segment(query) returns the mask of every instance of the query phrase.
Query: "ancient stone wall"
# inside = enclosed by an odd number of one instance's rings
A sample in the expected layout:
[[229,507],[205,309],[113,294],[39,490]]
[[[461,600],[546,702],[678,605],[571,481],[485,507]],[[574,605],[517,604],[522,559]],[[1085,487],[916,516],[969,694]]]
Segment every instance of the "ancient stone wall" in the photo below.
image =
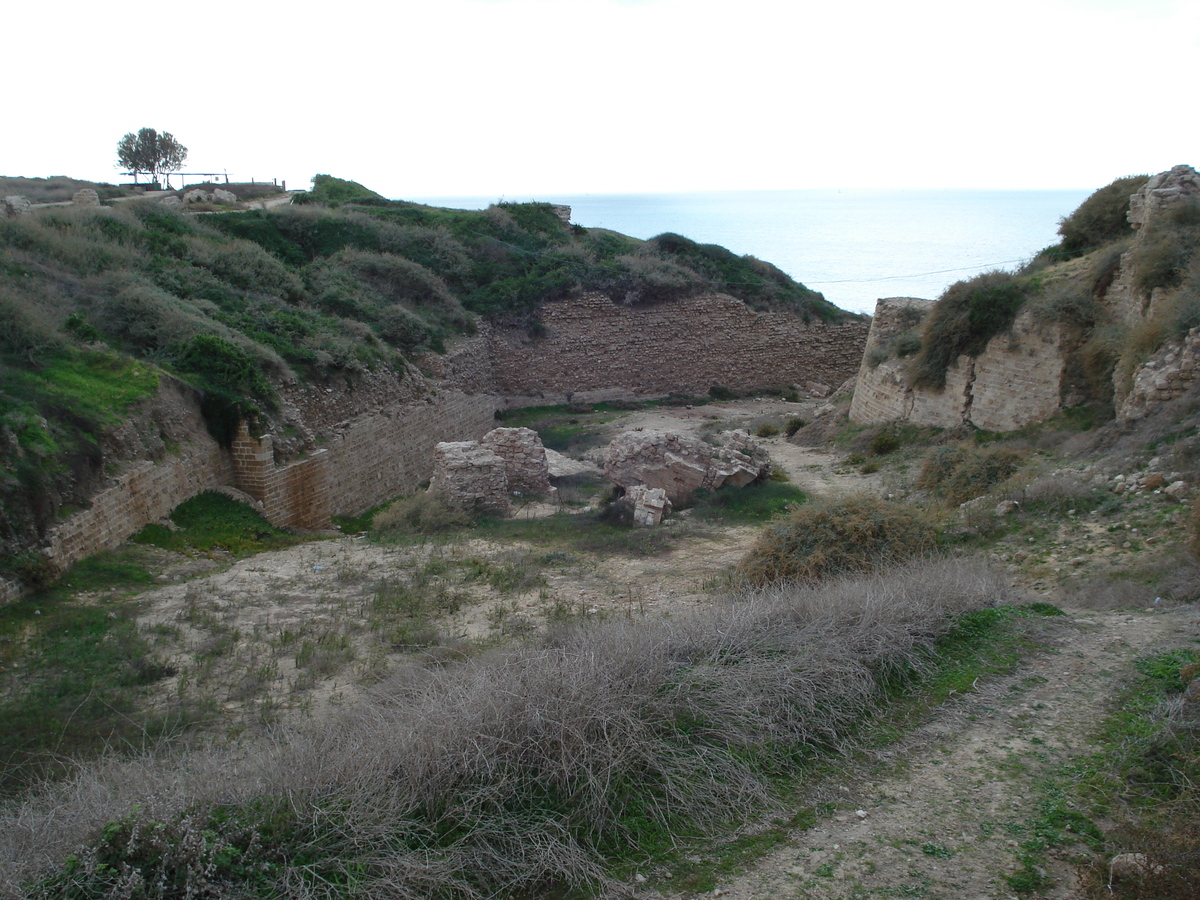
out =
[[874,365],[873,352],[881,354],[902,324],[901,311],[906,308],[928,308],[929,302],[905,298],[880,299],[848,416],[859,425],[899,420],[941,428],[969,424],[988,430],[1008,431],[1051,417],[1060,410],[1068,337],[1060,326],[1038,324],[1028,312],[1019,314],[1010,331],[995,336],[978,357],[960,356],[947,372],[945,387],[939,391],[909,385],[907,361],[892,356]]
[[1126,420],[1143,418],[1158,405],[1179,398],[1193,385],[1200,372],[1200,329],[1192,329],[1183,341],[1170,342],[1160,349],[1153,357],[1137,369],[1132,380],[1132,387],[1121,403],[1117,411],[1118,418]]
[[591,294],[575,299],[544,304],[540,313],[545,332],[536,338],[517,328],[495,328],[489,339],[498,390],[509,397],[534,396],[561,403],[570,392],[575,400],[622,396],[664,395],[673,392],[705,393],[715,384],[739,391],[811,381],[840,384],[858,369],[869,325],[865,318],[853,318],[842,324],[807,323],[787,313],[755,312],[733,297],[713,295],[664,304],[631,307],[617,304],[604,295]]
[[114,549],[147,524],[168,515],[176,506],[200,492],[233,482],[233,468],[229,456],[202,430],[190,445],[183,447],[177,454],[156,462],[144,460],[133,463],[106,488],[93,495],[89,507],[72,515],[50,531],[45,553],[60,570],[99,551]]

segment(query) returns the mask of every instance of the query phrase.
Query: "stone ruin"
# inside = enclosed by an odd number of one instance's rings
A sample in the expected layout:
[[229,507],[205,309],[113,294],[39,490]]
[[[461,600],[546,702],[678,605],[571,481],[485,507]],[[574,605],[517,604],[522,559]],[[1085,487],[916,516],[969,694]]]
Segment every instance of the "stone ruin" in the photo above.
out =
[[550,485],[546,451],[537,433],[527,428],[497,428],[489,432],[479,441],[439,442],[434,449],[434,469],[429,491],[440,496],[447,504],[456,508],[505,515],[511,512],[512,496],[529,497],[552,496],[556,490]]
[[73,205],[85,207],[91,207],[100,206],[100,199],[98,193],[93,189],[85,188],[77,191],[73,194],[72,199]]
[[19,195],[9,195],[3,198],[3,202],[0,205],[0,212],[6,217],[14,217],[30,213],[31,203],[26,197]]
[[216,188],[210,192],[199,188],[195,188],[185,193],[182,198],[182,204],[188,204],[202,202],[211,202],[223,204],[230,204],[238,202],[237,196],[233,193],[220,188]]
[[724,486],[742,487],[768,476],[771,469],[770,455],[744,430],[722,432],[718,437],[718,446],[677,431],[633,431],[623,433],[609,444],[604,467],[604,477],[626,490],[634,504],[634,519],[637,524],[655,525],[674,507],[688,503],[698,489],[713,490]]

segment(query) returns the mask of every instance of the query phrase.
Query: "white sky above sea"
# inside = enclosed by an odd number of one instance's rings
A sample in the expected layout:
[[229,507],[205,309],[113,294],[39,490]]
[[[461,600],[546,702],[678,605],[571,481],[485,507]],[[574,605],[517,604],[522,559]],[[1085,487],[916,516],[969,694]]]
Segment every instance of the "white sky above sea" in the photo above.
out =
[[951,0],[738,0],[397,0],[393,2],[228,0],[126,11],[90,0],[11,4],[5,13],[0,174],[120,181],[114,150],[123,133],[147,126],[171,132],[190,149],[187,172],[228,172],[231,180],[286,180],[289,187],[305,187],[319,171],[359,181],[389,197],[678,192],[826,188],[1096,188],[1126,174],[1161,171],[1179,163],[1200,164],[1200,119],[1191,108],[1200,53],[1200,0],[1014,0],[989,4]]

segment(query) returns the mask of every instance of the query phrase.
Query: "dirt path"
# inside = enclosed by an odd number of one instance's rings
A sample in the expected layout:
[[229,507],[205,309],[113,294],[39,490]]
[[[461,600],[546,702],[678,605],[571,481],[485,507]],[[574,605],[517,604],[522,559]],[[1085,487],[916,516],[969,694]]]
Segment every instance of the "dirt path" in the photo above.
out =
[[[1072,610],[1069,618],[1041,620],[1053,649],[1027,659],[1017,671],[943,707],[931,720],[866,771],[847,773],[844,781],[827,784],[802,802],[831,804],[834,810],[810,829],[796,832],[785,844],[712,893],[729,899],[806,898],[825,900],[894,896],[937,898],[1016,898],[1004,877],[1019,871],[1018,842],[1028,837],[1041,794],[1037,783],[1063,764],[1089,750],[1089,735],[1131,675],[1135,657],[1190,642],[1200,634],[1200,612],[1190,606],[1134,613]],[[1053,850],[1046,869],[1051,883],[1036,894],[1042,898],[1074,898],[1074,858],[1083,858],[1083,846]]]

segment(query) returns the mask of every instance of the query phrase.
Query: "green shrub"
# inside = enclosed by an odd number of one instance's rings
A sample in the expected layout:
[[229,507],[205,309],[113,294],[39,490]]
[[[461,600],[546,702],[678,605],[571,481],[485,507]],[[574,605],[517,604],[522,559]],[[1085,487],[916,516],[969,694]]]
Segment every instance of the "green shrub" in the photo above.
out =
[[788,437],[792,437],[802,428],[809,424],[805,419],[798,417],[790,417],[785,424],[784,428],[784,432]]
[[734,391],[722,385],[715,384],[710,387],[708,393],[710,398],[716,401],[727,401],[736,399],[737,395]]
[[267,550],[280,549],[295,544],[301,539],[268,523],[260,514],[249,506],[217,492],[205,491],[181,504],[170,514],[175,530],[156,524],[149,524],[132,538],[133,542],[177,551],[222,549],[238,557]]
[[1148,228],[1137,243],[1133,259],[1136,274],[1134,286],[1147,294],[1156,288],[1165,288],[1177,286],[1200,245],[1200,201],[1173,208],[1163,215]]
[[947,289],[929,313],[922,337],[922,346],[914,361],[913,378],[915,384],[940,390],[945,386],[946,372],[957,360],[960,355],[977,355],[983,351],[992,337],[1010,327],[1025,298],[1025,287],[1014,274],[997,270],[984,273],[966,281],[959,281]]
[[322,203],[334,206],[371,200],[385,200],[381,195],[354,181],[346,180],[325,174],[316,174],[312,180],[312,189],[296,196],[293,202],[302,203]]
[[1132,233],[1133,229],[1127,219],[1131,196],[1143,187],[1149,179],[1145,174],[1118,179],[1093,193],[1071,214],[1060,221],[1058,231],[1062,239],[1060,244],[1061,254],[1067,258],[1077,256]]
[[929,490],[949,505],[957,505],[987,494],[989,490],[1008,478],[1016,471],[1023,459],[1019,452],[1006,448],[979,450],[958,446],[935,447],[927,453],[923,461],[921,470],[915,482],[916,487]]
[[466,511],[448,504],[439,496],[428,491],[423,491],[398,500],[375,515],[372,526],[379,532],[427,534],[453,530],[469,526],[474,523],[476,517]]
[[866,496],[850,496],[813,502],[793,512],[781,523],[767,528],[738,566],[738,575],[751,584],[760,586],[793,581],[811,582],[845,574],[869,572],[931,550],[934,545],[935,528],[916,507]]

